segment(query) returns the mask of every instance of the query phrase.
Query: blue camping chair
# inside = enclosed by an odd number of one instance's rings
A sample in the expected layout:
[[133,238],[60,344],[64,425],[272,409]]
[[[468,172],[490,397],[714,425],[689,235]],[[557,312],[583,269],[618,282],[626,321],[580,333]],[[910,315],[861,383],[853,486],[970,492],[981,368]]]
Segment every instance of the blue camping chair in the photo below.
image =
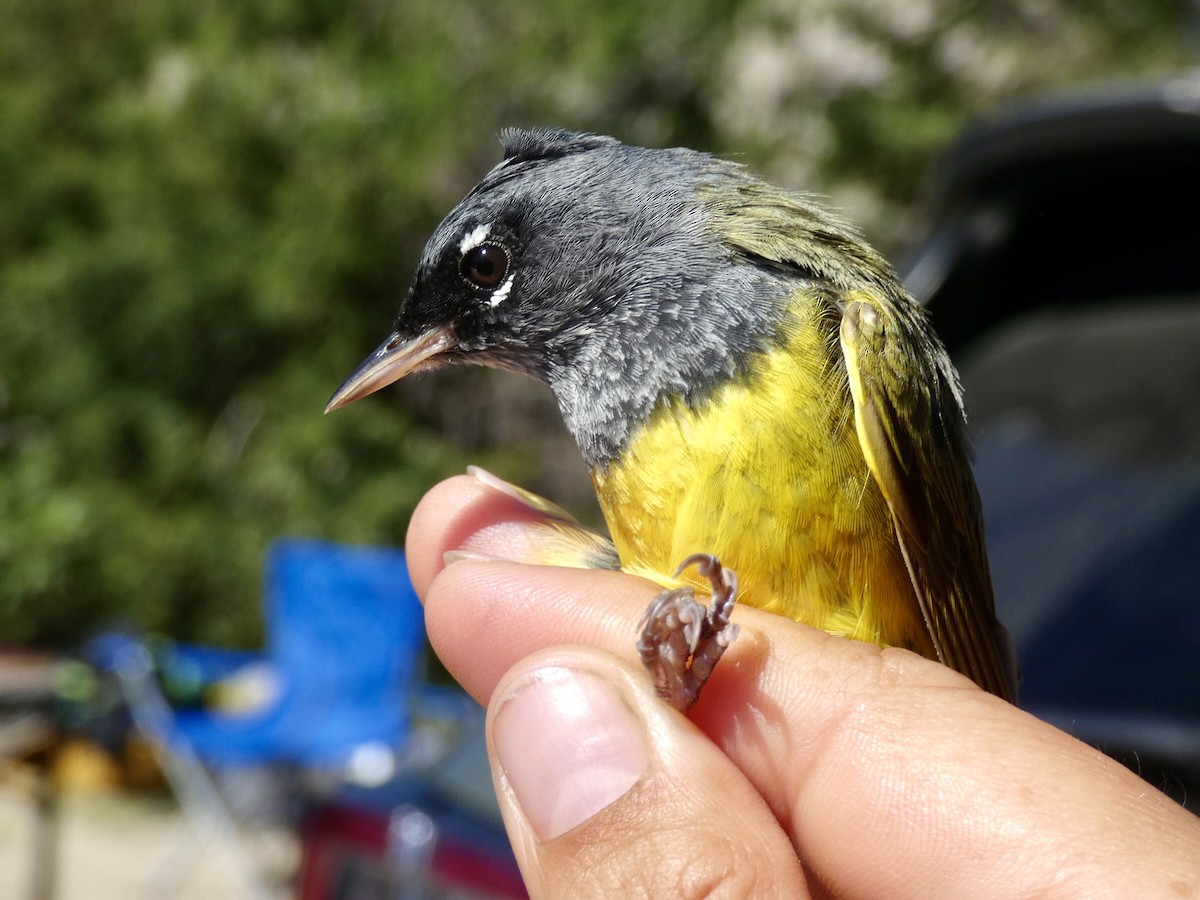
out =
[[[242,773],[269,772],[282,777],[289,796],[303,794],[303,778],[316,772],[335,784],[340,776],[362,781],[385,781],[412,756],[410,701],[424,640],[423,613],[410,581],[403,553],[395,549],[363,548],[310,540],[284,539],[271,546],[267,559],[264,611],[268,646],[260,657],[178,644],[159,664],[190,672],[226,676],[240,663],[268,672],[272,684],[271,699],[260,707],[241,712],[172,709],[160,690],[151,653],[140,640],[110,634],[92,644],[92,661],[118,673],[136,726],[155,741],[164,770],[190,822],[205,836],[218,842],[238,871],[247,897],[268,897],[269,891],[241,843],[233,809],[218,786]],[[159,893],[171,893],[178,886],[180,865],[168,866],[169,884],[160,878]],[[177,855],[182,864],[196,855],[192,848]],[[263,781],[263,775],[253,775],[240,786]]]
[[172,746],[187,745],[211,767],[276,763],[328,769],[350,766],[365,748],[401,752],[410,730],[407,698],[411,691],[416,664],[424,641],[423,614],[408,575],[404,554],[397,550],[353,547],[317,541],[286,540],[276,543],[268,554],[265,605],[268,661],[276,683],[277,699],[262,710],[237,714],[192,710],[177,714],[164,736]]

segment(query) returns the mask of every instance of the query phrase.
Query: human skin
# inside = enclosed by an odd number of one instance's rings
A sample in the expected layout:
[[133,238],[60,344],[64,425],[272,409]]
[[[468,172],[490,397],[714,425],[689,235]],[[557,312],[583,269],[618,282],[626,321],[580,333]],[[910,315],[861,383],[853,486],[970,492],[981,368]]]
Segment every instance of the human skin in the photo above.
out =
[[425,605],[429,640],[451,673],[488,709],[489,754],[506,825],[532,896],[1116,897],[1200,897],[1200,820],[1097,751],[978,688],[965,677],[907,651],[855,643],[753,608],[736,608],[740,634],[686,717],[658,699],[636,659],[637,622],[660,587],[623,573],[530,565],[546,535],[547,511],[486,479],[462,475],[434,487],[415,511],[408,537],[409,570]]

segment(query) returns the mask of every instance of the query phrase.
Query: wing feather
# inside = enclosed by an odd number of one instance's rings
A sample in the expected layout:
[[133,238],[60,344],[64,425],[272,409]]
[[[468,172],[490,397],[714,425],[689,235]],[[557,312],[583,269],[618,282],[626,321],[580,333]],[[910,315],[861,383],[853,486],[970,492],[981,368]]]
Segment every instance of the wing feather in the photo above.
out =
[[921,314],[906,297],[884,300],[864,291],[843,292],[840,339],[854,405],[856,429],[866,462],[891,510],[897,536],[919,607],[939,658],[995,694],[1014,701],[1016,694],[1015,665],[1005,632],[996,619],[983,535],[981,508],[966,449],[958,380],[944,351]]

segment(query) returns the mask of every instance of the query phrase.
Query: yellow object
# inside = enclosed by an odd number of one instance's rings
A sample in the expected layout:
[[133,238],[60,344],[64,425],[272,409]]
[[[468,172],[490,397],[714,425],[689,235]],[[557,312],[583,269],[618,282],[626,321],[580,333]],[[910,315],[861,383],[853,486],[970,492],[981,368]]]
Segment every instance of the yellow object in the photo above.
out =
[[[697,411],[677,402],[660,409],[634,436],[626,453],[610,470],[592,475],[599,501],[624,569],[665,582],[682,559],[702,548],[738,573],[738,601],[799,620],[834,633],[879,644],[905,646],[931,656],[933,649],[911,596],[913,590],[897,546],[888,508],[861,452],[849,399],[847,372],[828,358],[830,334],[836,340],[839,316],[810,298],[797,297],[798,320],[785,345],[753,364],[747,376],[720,387],[707,405]],[[693,573],[684,578],[705,589],[708,582]],[[786,410],[786,428],[779,420]]]
[[54,757],[53,768],[53,778],[58,788],[75,791],[90,791],[109,790],[120,786],[122,779],[120,766],[104,749],[94,743],[84,740],[69,740],[63,744]]

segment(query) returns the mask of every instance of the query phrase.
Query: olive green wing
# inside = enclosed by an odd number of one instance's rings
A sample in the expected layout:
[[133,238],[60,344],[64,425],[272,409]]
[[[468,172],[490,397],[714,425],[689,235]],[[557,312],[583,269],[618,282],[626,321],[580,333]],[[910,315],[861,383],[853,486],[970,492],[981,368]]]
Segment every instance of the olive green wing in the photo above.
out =
[[983,535],[982,514],[965,444],[961,398],[957,377],[943,349],[918,307],[904,295],[883,299],[866,291],[842,292],[838,301],[843,310],[840,339],[854,405],[856,429],[865,459],[892,512],[898,539],[923,618],[941,662],[971,677],[985,689],[1011,701],[1016,697],[1016,665],[1007,634],[997,621]]

